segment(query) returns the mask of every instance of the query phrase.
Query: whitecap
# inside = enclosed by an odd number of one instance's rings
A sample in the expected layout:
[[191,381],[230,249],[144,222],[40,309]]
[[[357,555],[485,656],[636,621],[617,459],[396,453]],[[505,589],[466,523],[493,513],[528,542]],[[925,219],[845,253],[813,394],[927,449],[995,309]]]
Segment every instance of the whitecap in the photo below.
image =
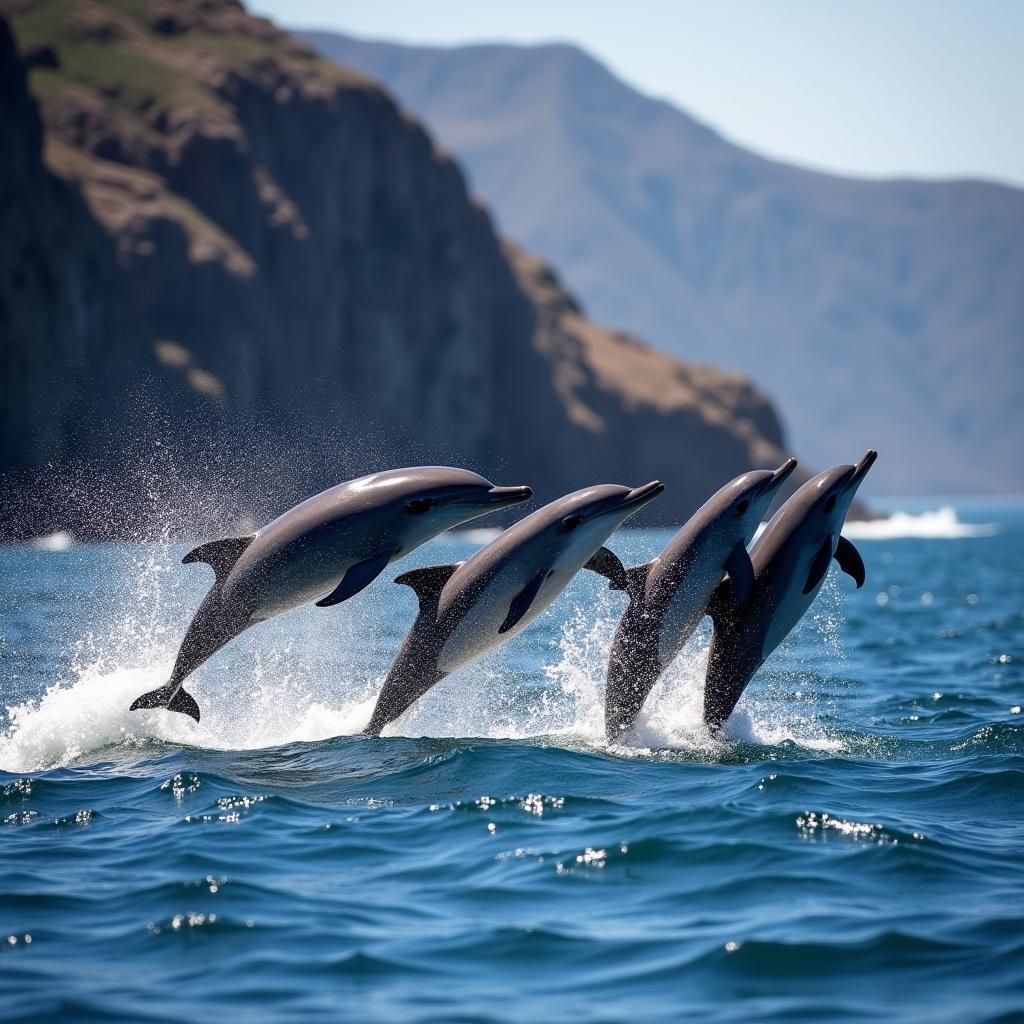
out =
[[451,536],[455,539],[477,546],[482,546],[491,542],[497,538],[503,531],[499,528],[489,528],[481,527],[456,530],[451,532]]
[[37,537],[29,542],[31,546],[41,550],[52,551],[63,551],[67,550],[73,546],[75,542],[74,537],[69,533],[65,531],[58,531],[53,533]]
[[962,522],[952,506],[944,506],[938,509],[915,514],[904,512],[896,512],[886,518],[868,521],[848,521],[843,528],[843,534],[850,539],[863,540],[885,540],[903,538],[952,539],[992,536],[998,532],[998,524],[992,523],[975,524]]
[[195,723],[188,717],[163,710],[129,711],[130,705],[138,695],[167,681],[171,662],[140,668],[122,668],[112,672],[86,671],[75,683],[54,685],[39,700],[8,708],[9,727],[0,740],[0,770],[11,772],[38,771],[68,765],[108,749],[158,742],[220,750],[250,750],[352,734],[362,730],[373,708],[375,695],[368,693],[357,699],[323,700],[321,694],[304,693],[288,679],[255,685],[240,701],[203,701],[202,721]]

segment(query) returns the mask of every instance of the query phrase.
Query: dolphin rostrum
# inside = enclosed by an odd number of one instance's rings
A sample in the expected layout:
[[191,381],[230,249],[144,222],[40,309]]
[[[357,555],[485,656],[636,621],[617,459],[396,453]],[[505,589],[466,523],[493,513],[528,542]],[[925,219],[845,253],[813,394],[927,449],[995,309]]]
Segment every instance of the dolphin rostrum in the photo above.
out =
[[[727,572],[739,602],[747,597],[753,578],[747,547],[771,502],[797,465],[791,458],[775,471],[753,471],[739,476],[716,492],[685,524],[655,560],[626,570],[626,588],[630,601],[617,627],[609,656],[605,703],[605,725],[608,741],[613,741],[632,725],[657,680],[689,640],[705,613],[712,594]],[[611,581],[611,589],[621,589],[621,584]]]
[[842,465],[822,472],[800,487],[772,518],[750,552],[754,580],[747,599],[739,603],[729,580],[720,584],[708,607],[714,624],[705,684],[704,719],[712,729],[719,729],[731,714],[752,676],[802,618],[820,590],[833,556],[842,570],[862,586],[865,579],[865,566],[855,546],[839,534],[858,488],[878,455],[870,449],[856,466]]
[[375,736],[443,678],[519,633],[553,601],[581,568],[586,567],[621,580],[625,572],[618,558],[602,546],[615,528],[664,490],[659,480],[634,489],[615,485],[596,485],[568,494],[525,517],[464,562],[411,570],[395,580],[412,588],[419,598],[419,613],[389,671],[366,732]]
[[184,557],[183,563],[205,562],[215,570],[215,581],[188,627],[168,684],[139,696],[130,709],[163,707],[200,719],[198,704],[181,686],[188,675],[248,627],[315,599],[318,607],[331,607],[357,594],[391,563],[440,533],[486,513],[529,499],[533,492],[526,486],[498,487],[472,471],[446,467],[412,467],[373,474],[335,486],[295,506],[251,536],[218,540],[199,546]]

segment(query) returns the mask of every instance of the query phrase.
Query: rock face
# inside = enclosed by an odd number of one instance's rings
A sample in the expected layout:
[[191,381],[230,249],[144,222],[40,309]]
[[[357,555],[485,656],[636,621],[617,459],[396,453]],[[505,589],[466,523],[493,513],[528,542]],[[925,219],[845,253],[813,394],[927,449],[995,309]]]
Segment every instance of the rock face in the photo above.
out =
[[[672,486],[658,515],[674,522],[736,471],[782,460],[782,430],[768,403],[744,380],[706,368],[688,367],[589,323],[544,265],[499,243],[486,212],[469,198],[460,171],[375,83],[323,61],[302,44],[228,0],[120,3],[1,0],[21,49],[18,60],[3,29],[4,137],[17,139],[16,159],[1,165],[0,333],[4,371],[2,470],[18,488],[0,528],[7,536],[54,529],[120,533],[164,526],[191,532],[216,532],[237,515],[259,520],[305,494],[350,476],[402,462],[460,462],[500,477],[531,482],[542,498],[605,477],[635,483],[660,475]],[[24,63],[43,118],[25,88]]]
[[0,441],[0,466],[17,471],[70,456],[77,428],[73,413],[85,400],[83,380],[86,373],[103,372],[103,340],[110,334],[109,305],[101,296],[109,288],[113,249],[76,191],[45,171],[40,160],[43,132],[36,106],[26,90],[25,68],[18,58],[8,26],[0,19],[0,136],[4,141],[4,156],[0,163]]
[[422,48],[305,33],[322,52],[380,79],[464,163],[474,192],[491,205],[502,229],[557,267],[592,315],[640,334],[669,353],[748,371],[782,405],[793,444],[811,461],[827,465],[876,445],[884,455],[872,473],[872,486],[898,492],[1020,491],[1024,481],[1024,407],[1018,397],[1024,375],[1024,190],[979,182],[862,181],[820,174],[760,158],[737,147],[671,105],[639,94],[586,54],[569,46]]

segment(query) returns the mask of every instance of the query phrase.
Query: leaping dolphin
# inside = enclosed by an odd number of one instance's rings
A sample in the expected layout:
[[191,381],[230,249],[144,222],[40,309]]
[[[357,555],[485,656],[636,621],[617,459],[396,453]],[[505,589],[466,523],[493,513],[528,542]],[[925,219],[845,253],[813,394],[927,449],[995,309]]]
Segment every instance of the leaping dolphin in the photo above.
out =
[[498,487],[472,471],[446,467],[412,467],[373,474],[335,486],[295,506],[251,536],[218,540],[199,546],[184,557],[183,563],[204,562],[213,568],[217,578],[188,627],[168,684],[139,696],[130,709],[163,707],[201,719],[198,704],[181,686],[188,675],[248,627],[315,599],[318,607],[334,606],[357,594],[393,562],[441,532],[489,512],[529,499],[533,492],[526,486]]
[[[609,657],[605,701],[606,737],[611,743],[632,725],[658,678],[684,647],[705,614],[711,595],[728,572],[738,601],[745,601],[754,579],[747,547],[771,502],[798,463],[791,458],[774,471],[753,471],[739,476],[716,492],[685,524],[655,560],[626,570],[626,588],[630,601],[617,627]],[[610,588],[621,589],[621,585],[613,581]]]
[[634,489],[615,485],[597,485],[573,492],[547,505],[518,522],[463,563],[415,569],[398,577],[395,582],[411,586],[419,600],[419,613],[389,671],[365,734],[377,735],[440,680],[519,633],[555,599],[583,566],[624,581],[624,569],[616,556],[602,546],[615,528],[664,490],[659,480]]
[[860,588],[865,580],[865,566],[855,546],[839,534],[858,488],[877,457],[877,451],[869,450],[856,466],[842,465],[822,472],[800,487],[773,517],[750,552],[754,581],[747,600],[739,602],[729,581],[722,582],[708,606],[714,625],[705,685],[704,716],[710,728],[718,730],[729,717],[754,673],[780,644],[806,612],[822,587],[832,557]]

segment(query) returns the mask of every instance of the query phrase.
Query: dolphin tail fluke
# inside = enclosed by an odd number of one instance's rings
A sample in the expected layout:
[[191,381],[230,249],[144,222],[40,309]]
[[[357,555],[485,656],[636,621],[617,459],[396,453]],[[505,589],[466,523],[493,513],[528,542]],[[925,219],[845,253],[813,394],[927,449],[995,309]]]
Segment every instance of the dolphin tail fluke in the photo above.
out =
[[145,693],[135,700],[129,710],[163,708],[187,715],[199,723],[200,718],[200,709],[194,698],[176,684],[170,684]]

